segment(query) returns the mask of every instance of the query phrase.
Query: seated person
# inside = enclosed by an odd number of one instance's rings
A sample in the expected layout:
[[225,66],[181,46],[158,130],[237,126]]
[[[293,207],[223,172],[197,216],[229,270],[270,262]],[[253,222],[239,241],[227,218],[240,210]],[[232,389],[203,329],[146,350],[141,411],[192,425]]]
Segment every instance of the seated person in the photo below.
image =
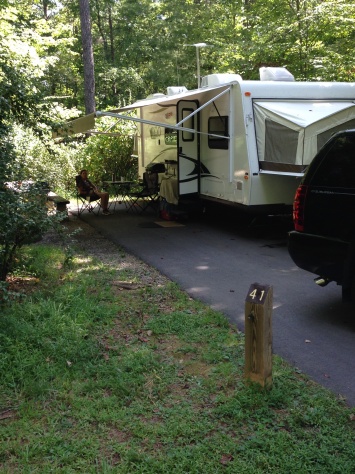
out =
[[111,213],[108,211],[109,193],[105,192],[101,192],[88,178],[87,170],[80,170],[80,174],[76,178],[76,183],[80,196],[85,198],[90,197],[90,201],[100,199],[103,210],[103,215],[108,215]]

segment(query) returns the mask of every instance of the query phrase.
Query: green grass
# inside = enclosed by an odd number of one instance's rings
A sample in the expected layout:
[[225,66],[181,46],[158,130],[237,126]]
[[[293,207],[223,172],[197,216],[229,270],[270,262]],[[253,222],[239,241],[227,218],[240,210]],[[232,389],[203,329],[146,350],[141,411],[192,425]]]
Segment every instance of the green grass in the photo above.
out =
[[80,255],[67,268],[61,264],[66,258],[57,247],[39,246],[29,247],[25,260],[37,282],[27,297],[3,308],[0,320],[0,473],[147,473],[151,474],[280,473],[355,473],[354,436],[355,411],[347,408],[344,403],[275,356],[273,360],[273,387],[268,391],[244,381],[244,337],[219,313],[190,298],[174,284],[119,291],[113,282],[119,280],[139,281],[139,276],[124,268],[114,268]]

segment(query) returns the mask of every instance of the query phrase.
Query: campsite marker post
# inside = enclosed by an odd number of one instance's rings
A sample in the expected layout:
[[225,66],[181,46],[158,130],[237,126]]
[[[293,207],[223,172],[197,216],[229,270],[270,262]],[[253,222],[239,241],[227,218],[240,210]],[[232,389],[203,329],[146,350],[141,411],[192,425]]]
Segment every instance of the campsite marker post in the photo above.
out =
[[250,286],[245,302],[245,378],[253,382],[259,383],[263,387],[271,388],[272,384],[272,316],[273,294],[272,286],[255,283]]

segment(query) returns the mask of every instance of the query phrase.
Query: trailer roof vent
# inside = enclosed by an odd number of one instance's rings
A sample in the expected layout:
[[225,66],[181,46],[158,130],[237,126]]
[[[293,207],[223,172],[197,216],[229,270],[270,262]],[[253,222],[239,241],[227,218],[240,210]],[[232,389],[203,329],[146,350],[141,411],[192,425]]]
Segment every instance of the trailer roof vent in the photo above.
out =
[[291,82],[295,80],[294,77],[286,68],[282,67],[261,67],[259,70],[260,76],[260,80],[263,81],[284,81]]
[[167,87],[167,95],[170,96],[182,93],[187,92],[187,88],[184,86],[169,86],[171,87]]
[[232,82],[238,82],[242,81],[242,77],[238,74],[234,74],[227,73],[223,74],[214,74],[208,75],[202,78],[201,83],[201,87],[211,87],[220,85],[224,84],[228,84]]

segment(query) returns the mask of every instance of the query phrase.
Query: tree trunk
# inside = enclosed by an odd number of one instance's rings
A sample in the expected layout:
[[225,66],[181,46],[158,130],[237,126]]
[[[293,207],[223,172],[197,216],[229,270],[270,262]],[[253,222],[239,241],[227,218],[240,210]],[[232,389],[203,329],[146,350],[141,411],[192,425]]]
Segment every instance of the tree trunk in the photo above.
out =
[[94,66],[93,50],[91,28],[91,24],[89,0],[79,0],[80,15],[83,52],[84,80],[84,98],[86,115],[95,112],[95,89]]
[[113,65],[115,60],[114,41],[113,24],[112,15],[112,11],[110,6],[109,11],[109,23],[110,39],[110,43],[111,61]]

